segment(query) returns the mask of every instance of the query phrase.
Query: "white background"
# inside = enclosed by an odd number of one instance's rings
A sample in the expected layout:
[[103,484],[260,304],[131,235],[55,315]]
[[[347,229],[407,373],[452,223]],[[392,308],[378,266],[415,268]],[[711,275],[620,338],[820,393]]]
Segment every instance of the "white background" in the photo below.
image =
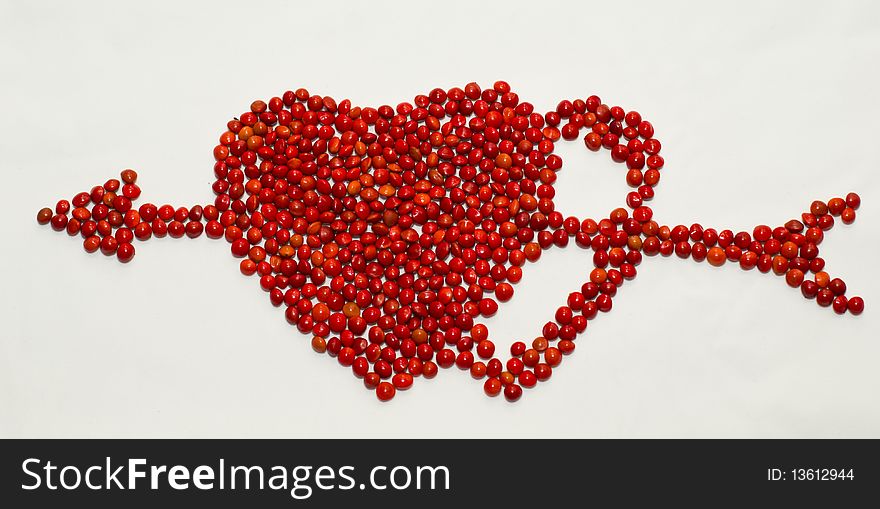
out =
[[[4,184],[2,248],[0,252],[0,436],[348,437],[832,437],[880,435],[878,314],[880,305],[878,262],[877,85],[880,56],[880,4],[869,2],[570,2],[437,2],[363,3],[167,2],[1,2],[0,9],[1,98],[0,165]],[[797,218],[813,201],[858,191],[864,199],[854,226],[835,225],[820,248],[829,270],[868,302],[862,317],[840,316],[805,299],[774,276],[671,259],[647,258],[618,294],[612,313],[598,317],[553,377],[512,405],[483,395],[482,384],[454,367],[383,404],[333,358],[317,355],[250,278],[242,277],[225,241],[156,239],[141,245],[130,265],[82,251],[81,240],[36,224],[35,213],[132,167],[139,170],[143,201],[189,206],[212,201],[212,150],[228,119],[246,110],[251,101],[301,87],[360,105],[396,104],[433,88],[492,83],[506,79],[520,96],[546,112],[560,100],[599,95],[609,104],[639,110],[655,127],[667,162],[653,207],[658,221],[740,229]],[[591,268],[591,253],[572,248],[546,253],[539,264],[528,266],[512,300],[488,323],[501,350],[517,339],[531,340],[570,291],[578,289]],[[579,140],[559,147],[565,163],[558,182],[558,208],[569,215],[600,217],[624,203],[624,173],[608,156],[589,153]]]

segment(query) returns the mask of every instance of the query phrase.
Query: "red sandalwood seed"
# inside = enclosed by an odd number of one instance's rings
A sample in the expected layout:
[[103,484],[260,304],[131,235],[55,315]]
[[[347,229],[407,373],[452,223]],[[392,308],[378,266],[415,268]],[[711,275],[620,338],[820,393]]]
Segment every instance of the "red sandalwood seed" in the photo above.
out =
[[834,311],[838,314],[842,314],[846,312],[848,304],[846,296],[840,295],[836,296],[832,302],[832,307]]
[[834,294],[830,289],[825,288],[819,290],[816,297],[817,302],[820,306],[825,307],[829,306],[834,298]]
[[498,395],[501,391],[503,387],[501,381],[497,378],[492,377],[488,379],[484,382],[484,391],[488,396],[493,397]]
[[851,314],[858,315],[862,313],[864,309],[864,300],[860,297],[856,296],[849,299],[847,303],[847,306]]
[[504,395],[507,400],[511,402],[517,401],[522,395],[522,389],[519,385],[515,384],[510,384],[504,387]]
[[827,209],[830,214],[834,216],[839,216],[842,212],[847,206],[846,201],[841,198],[833,198],[828,201],[827,205]]
[[804,279],[804,274],[801,270],[795,269],[789,269],[786,274],[786,281],[788,285],[794,288],[798,288],[803,283]]
[[860,198],[858,194],[852,192],[847,195],[845,199],[847,207],[854,209],[858,209],[860,205]]
[[53,210],[47,207],[40,210],[37,215],[37,220],[39,224],[44,225],[49,223],[53,216]]
[[101,244],[101,238],[97,236],[93,235],[84,240],[83,244],[84,248],[88,253],[92,253],[96,252],[99,248]]
[[388,382],[380,382],[376,387],[376,394],[378,399],[383,402],[391,400],[395,396],[396,390],[395,386]]
[[127,242],[119,244],[117,249],[116,254],[120,262],[126,263],[134,257],[135,253],[135,249],[133,245]]
[[107,255],[111,255],[115,253],[118,247],[118,242],[115,237],[110,236],[106,236],[102,238],[100,243],[100,247],[103,254]]

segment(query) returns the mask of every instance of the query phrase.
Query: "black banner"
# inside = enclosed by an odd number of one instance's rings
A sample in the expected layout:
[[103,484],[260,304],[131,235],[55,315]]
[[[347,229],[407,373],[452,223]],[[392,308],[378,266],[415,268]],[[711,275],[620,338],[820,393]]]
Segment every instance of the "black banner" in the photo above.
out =
[[735,503],[752,505],[822,503],[843,507],[874,498],[880,479],[877,441],[723,440],[339,440],[7,440],[2,442],[2,499],[4,507],[56,507],[78,504],[88,507],[233,507],[338,507],[351,502],[363,507],[437,507],[451,503],[488,507],[582,507],[598,502],[620,506],[667,503],[706,507]]

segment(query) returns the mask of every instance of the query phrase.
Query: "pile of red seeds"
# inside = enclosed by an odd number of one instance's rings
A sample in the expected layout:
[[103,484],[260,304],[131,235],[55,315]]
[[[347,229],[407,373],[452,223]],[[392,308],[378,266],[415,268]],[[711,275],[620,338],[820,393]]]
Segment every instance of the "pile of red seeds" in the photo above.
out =
[[[826,273],[817,247],[838,216],[845,224],[853,223],[860,199],[856,194],[813,203],[801,217],[776,228],[760,225],[750,233],[690,226],[659,226],[644,202],[652,199],[664,163],[652,125],[637,112],[605,105],[598,97],[560,102],[555,111],[539,115],[503,81],[484,91],[476,83],[446,91],[439,88],[396,107],[362,108],[299,90],[252,104],[250,110],[230,122],[214,150],[215,204],[190,208],[142,204],[136,211],[131,204],[140,194],[135,171],[125,170],[116,178],[38,212],[38,222],[84,238],[84,248],[129,261],[136,254],[132,242],[156,236],[226,238],[245,275],[255,275],[275,306],[284,306],[286,319],[311,338],[313,350],[335,356],[384,401],[412,385],[415,377],[433,378],[440,367],[468,370],[491,397],[503,392],[510,402],[551,375],[597,313],[609,311],[618,288],[635,274],[643,254],[688,257],[718,266],[735,261],[742,268],[777,273],[806,297],[840,312],[861,313],[865,305],[861,297],[845,297],[845,282]],[[567,246],[572,239],[579,247],[592,250],[594,267],[579,291],[573,292],[531,343],[515,342],[505,363],[496,352],[488,328],[476,320],[496,314],[499,302],[510,300],[526,262],[536,262],[544,249]],[[608,150],[613,160],[626,165],[627,204],[600,221],[567,217],[555,210],[553,185],[564,161],[553,153],[556,142],[581,138],[589,150]]]

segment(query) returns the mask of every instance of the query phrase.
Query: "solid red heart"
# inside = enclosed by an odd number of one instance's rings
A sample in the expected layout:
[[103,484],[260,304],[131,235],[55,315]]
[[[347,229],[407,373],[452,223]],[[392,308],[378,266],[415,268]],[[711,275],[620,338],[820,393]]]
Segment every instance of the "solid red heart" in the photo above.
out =
[[[518,400],[524,390],[548,379],[594,316],[610,310],[618,288],[635,274],[643,253],[706,260],[714,266],[736,261],[743,268],[775,273],[821,305],[859,315],[865,306],[861,297],[845,298],[846,284],[825,274],[817,249],[836,216],[851,224],[861,200],[856,194],[812,204],[808,213],[775,229],[761,225],[749,233],[690,226],[659,226],[645,202],[652,199],[664,164],[653,128],[639,113],[605,105],[597,96],[559,103],[555,110],[542,115],[512,92],[506,82],[498,82],[484,91],[474,82],[462,88],[437,89],[395,107],[363,108],[299,90],[252,104],[250,110],[229,122],[214,151],[215,204],[190,208],[142,204],[136,211],[131,203],[140,196],[136,172],[127,169],[116,179],[38,212],[38,222],[83,238],[86,252],[101,251],[126,263],[134,257],[133,239],[144,241],[154,236],[226,238],[245,275],[255,275],[275,306],[284,306],[287,320],[312,338],[312,349],[335,356],[384,402],[412,386],[415,377],[432,378],[441,368],[457,367],[484,381],[485,394]],[[511,300],[526,262],[536,262],[546,248],[567,246],[571,239],[581,248],[593,250],[593,269],[579,291],[571,294],[530,345],[515,342],[505,363],[479,318],[494,315],[500,302]],[[607,150],[613,161],[626,165],[627,203],[599,221],[566,216],[555,210],[553,185],[564,161],[553,153],[556,142],[582,138],[589,151]]]

